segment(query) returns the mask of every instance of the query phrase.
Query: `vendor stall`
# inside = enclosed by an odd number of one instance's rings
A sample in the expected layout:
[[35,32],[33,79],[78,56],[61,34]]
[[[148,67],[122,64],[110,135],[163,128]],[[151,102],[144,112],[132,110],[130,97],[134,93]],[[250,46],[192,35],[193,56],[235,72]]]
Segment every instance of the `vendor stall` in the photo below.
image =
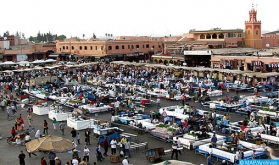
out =
[[47,115],[49,113],[50,107],[46,105],[40,104],[42,105],[33,105],[33,113],[39,115]]
[[87,113],[94,113],[105,112],[109,111],[112,107],[111,107],[107,105],[97,107],[93,105],[88,104],[86,105],[82,105],[78,107],[81,109],[85,109],[85,110],[89,112]]
[[67,126],[75,129],[76,130],[81,130],[89,128],[91,128],[91,122],[93,125],[93,119],[84,120],[84,119],[77,117],[78,118],[74,117],[68,117],[67,120]]
[[50,120],[51,118],[51,121],[54,117],[57,121],[66,121],[68,116],[68,114],[61,111],[54,110],[50,110],[48,114]]

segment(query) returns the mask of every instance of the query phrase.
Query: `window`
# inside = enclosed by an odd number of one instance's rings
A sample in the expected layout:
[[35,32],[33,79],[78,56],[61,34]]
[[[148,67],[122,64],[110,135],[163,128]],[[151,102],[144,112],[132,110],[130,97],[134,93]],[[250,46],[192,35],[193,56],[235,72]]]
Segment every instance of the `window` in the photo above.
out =
[[66,50],[68,50],[68,46],[66,46]]
[[131,45],[131,49],[134,49],[134,45]]
[[217,35],[215,33],[212,35],[212,39],[217,39]]
[[94,47],[90,46],[90,50],[94,49],[92,48]]
[[152,48],[154,49],[155,47],[153,44]]
[[234,39],[236,36],[236,34],[234,32],[233,35]]
[[136,45],[136,48],[139,48],[139,45]]
[[206,37],[206,39],[211,39],[211,35],[209,34],[207,34]]
[[108,50],[112,50],[112,46],[108,46]]
[[101,46],[101,50],[103,50],[103,46]]
[[201,34],[200,37],[200,39],[205,39],[205,35],[203,34]]
[[122,49],[125,49],[125,47],[126,46],[122,45]]
[[146,48],[149,48],[149,44],[146,44]]
[[99,49],[97,47],[97,46],[95,46],[95,50]]
[[144,43],[143,45],[142,45],[144,49],[145,47]]
[[128,49],[130,49],[130,45],[128,45]]
[[84,50],[87,50],[87,46],[84,46]]
[[65,46],[63,46],[63,50],[65,50]]
[[161,45],[158,45],[159,48],[161,48]]
[[82,50],[82,46],[81,45],[79,49]]
[[72,46],[72,50],[74,50],[74,46]]
[[219,39],[223,39],[224,37],[223,33],[220,33],[219,35]]
[[117,45],[116,44],[115,49],[119,49],[119,46]]
[[256,30],[256,35],[258,35],[258,30]]
[[248,35],[250,35],[250,30],[248,30]]
[[61,49],[60,47],[60,51],[61,53]]

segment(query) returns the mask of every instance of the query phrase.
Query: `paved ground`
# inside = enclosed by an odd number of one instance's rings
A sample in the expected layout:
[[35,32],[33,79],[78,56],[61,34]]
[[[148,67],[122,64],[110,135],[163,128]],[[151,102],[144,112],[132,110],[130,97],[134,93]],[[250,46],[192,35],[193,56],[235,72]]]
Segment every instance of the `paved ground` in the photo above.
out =
[[[6,143],[6,137],[10,136],[10,130],[14,124],[15,117],[19,117],[20,112],[21,113],[26,124],[24,125],[28,125],[26,118],[27,114],[26,110],[19,108],[17,112],[16,116],[12,117],[12,121],[7,121],[5,110],[1,112],[0,121],[0,133],[3,138],[0,142],[0,150],[1,154],[0,159],[1,164],[6,164],[15,165],[19,163],[17,158],[20,150],[24,150],[25,154],[27,154],[24,146],[12,146]],[[206,160],[204,156],[199,155],[195,155],[193,150],[184,150],[186,151],[179,156],[179,160],[187,161],[191,162],[195,164],[205,164]],[[33,115],[33,123],[36,130],[38,129],[43,130],[43,120],[46,119],[49,123],[49,134],[61,136],[60,131],[54,131],[50,120],[49,120],[47,115],[41,116]],[[172,144],[159,141],[147,135],[138,135],[140,142],[148,142],[148,148],[163,147],[169,150]],[[136,165],[140,165],[151,164],[146,160],[144,152],[142,153],[143,149],[137,152],[132,150],[132,158],[129,159],[130,163]],[[44,156],[45,158],[48,155],[41,152],[37,152],[38,156],[37,158],[33,156],[30,158],[27,156],[25,160],[27,165],[33,164],[34,165],[40,164],[40,158]],[[93,145],[89,146],[89,148],[91,151],[90,160],[90,164],[94,164],[92,163],[97,160],[94,154],[95,145],[98,140],[92,137],[91,141]],[[57,153],[57,156],[61,159],[63,164],[71,160],[71,155],[67,153]],[[176,105],[176,103],[172,101],[161,99],[161,103],[162,107],[167,106]],[[110,120],[111,114],[109,113],[103,113],[98,115],[98,119],[106,120]],[[78,146],[78,149],[83,149],[84,144],[84,131],[79,131],[81,135],[81,145]],[[231,117],[232,121],[239,121],[242,117],[231,112]],[[71,139],[70,130],[68,126],[65,131],[65,135],[62,137],[66,138]],[[103,161],[96,164],[102,164],[106,165],[111,164],[108,157]],[[121,127],[127,132],[130,133],[137,134],[137,133],[125,127]],[[233,92],[229,93],[225,92],[222,97],[235,95]],[[190,105],[197,105],[198,109],[201,106],[192,101],[189,101]],[[148,112],[152,109],[156,109],[156,106],[147,108],[146,112]],[[166,160],[170,159],[170,155],[167,155],[162,158]],[[242,93],[245,95],[252,95],[252,93]],[[30,136],[34,139],[34,133]],[[82,152],[78,154],[82,157]],[[91,118],[97,118],[92,115]],[[215,100],[217,97],[211,99]]]

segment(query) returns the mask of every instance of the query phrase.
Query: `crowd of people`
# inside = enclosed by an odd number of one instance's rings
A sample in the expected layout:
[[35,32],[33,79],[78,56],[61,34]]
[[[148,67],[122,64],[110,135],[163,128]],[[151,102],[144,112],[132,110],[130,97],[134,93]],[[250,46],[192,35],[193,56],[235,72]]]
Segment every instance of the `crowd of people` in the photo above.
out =
[[[203,78],[199,78],[188,72],[182,71],[178,73],[169,69],[147,68],[140,68],[133,66],[113,66],[108,63],[101,63],[93,67],[76,68],[76,76],[60,69],[52,69],[34,70],[20,75],[12,73],[10,76],[0,76],[1,107],[5,107],[7,115],[7,120],[11,120],[12,116],[16,116],[14,125],[11,130],[11,135],[15,140],[13,145],[21,145],[19,137],[16,137],[17,134],[31,131],[33,124],[33,120],[32,109],[28,109],[29,112],[24,119],[20,113],[19,115],[17,110],[19,99],[23,89],[31,90],[36,89],[46,90],[51,93],[55,93],[60,96],[66,95],[66,91],[60,90],[63,85],[62,81],[69,82],[75,79],[81,84],[88,84],[95,82],[99,87],[109,81],[111,84],[108,89],[103,91],[115,100],[113,115],[117,114],[120,110],[124,109],[131,116],[131,112],[135,110],[135,105],[129,98],[127,104],[122,106],[120,100],[124,97],[129,94],[136,97],[138,92],[146,93],[148,89],[158,88],[163,89],[174,95],[181,95],[182,99],[178,104],[184,107],[184,114],[187,114],[191,117],[187,120],[183,120],[177,123],[179,128],[178,132],[183,133],[188,133],[191,131],[201,130],[201,137],[206,137],[208,132],[218,131],[216,111],[210,110],[208,115],[200,116],[196,113],[197,106],[192,106],[186,101],[190,95],[196,96],[195,99],[197,100],[206,94],[203,90],[204,85],[219,87],[218,83],[210,74]],[[90,139],[91,133],[89,129],[84,130],[84,136],[72,128],[70,133],[73,141],[72,153],[72,159],[71,164],[76,165],[87,164],[91,155],[89,147],[91,143]],[[131,157],[130,146],[130,141],[124,137],[120,139],[114,139],[109,142],[107,138],[103,141],[103,148],[97,143],[94,152],[98,161],[102,161],[105,157],[109,155],[108,148],[111,148],[111,155],[115,155],[117,152],[124,158],[123,165],[129,163],[127,158]],[[49,126],[52,125],[54,131],[60,129],[62,137],[65,133],[66,122],[58,122],[54,117],[50,125],[46,119],[42,123],[42,134],[40,129],[36,130],[34,138],[39,138],[49,134]],[[171,159],[175,156],[176,160],[180,152],[181,143],[178,138],[172,145],[172,152]],[[48,157],[50,165],[58,165],[62,164],[61,160],[54,153],[50,152]],[[57,76],[57,79],[36,84],[32,79],[47,76]],[[77,92],[81,90],[81,86],[76,85],[67,88],[69,97],[74,97]],[[246,127],[248,122],[253,123],[256,118],[252,111],[243,122]],[[158,118],[166,124],[172,120],[164,111]],[[81,139],[85,137],[85,145],[83,148],[83,158],[78,155],[78,146],[82,145]],[[240,140],[247,138],[248,129],[240,132],[237,136]],[[95,103],[100,103],[100,95],[93,93]],[[116,87],[117,83],[126,84],[124,88],[119,91]],[[25,155],[22,151],[18,158],[20,162],[24,162]],[[79,97],[82,103],[91,103],[85,97]],[[26,134],[24,142],[27,143],[31,140],[30,134]],[[46,158],[41,157],[41,165],[47,164]],[[217,139],[214,135],[211,141],[213,145],[216,143]],[[230,120],[229,114],[225,114],[223,120]],[[230,102],[230,98],[226,96],[223,101],[226,103]],[[157,110],[161,107],[159,98],[157,101]],[[159,114],[155,109],[151,115],[156,116]],[[27,127],[24,123],[25,118],[29,122]],[[263,123],[264,118],[260,118],[258,123]],[[207,159],[208,162],[212,162],[211,155]],[[268,117],[265,118],[273,127],[274,123],[268,121]],[[27,151],[29,156],[36,155]],[[50,84],[47,88],[43,88],[46,84]],[[200,109],[204,108],[202,103]],[[220,128],[221,131],[226,128]]]

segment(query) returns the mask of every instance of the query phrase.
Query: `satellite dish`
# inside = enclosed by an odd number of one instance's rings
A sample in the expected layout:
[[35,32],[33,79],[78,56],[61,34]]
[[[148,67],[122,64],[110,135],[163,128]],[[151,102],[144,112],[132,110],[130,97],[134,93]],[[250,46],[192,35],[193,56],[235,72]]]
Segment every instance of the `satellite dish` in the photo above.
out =
[[95,113],[95,117],[99,116],[98,115],[98,113]]
[[7,40],[7,37],[4,37],[4,40]]
[[267,44],[266,43],[266,47],[269,47],[271,45]]

